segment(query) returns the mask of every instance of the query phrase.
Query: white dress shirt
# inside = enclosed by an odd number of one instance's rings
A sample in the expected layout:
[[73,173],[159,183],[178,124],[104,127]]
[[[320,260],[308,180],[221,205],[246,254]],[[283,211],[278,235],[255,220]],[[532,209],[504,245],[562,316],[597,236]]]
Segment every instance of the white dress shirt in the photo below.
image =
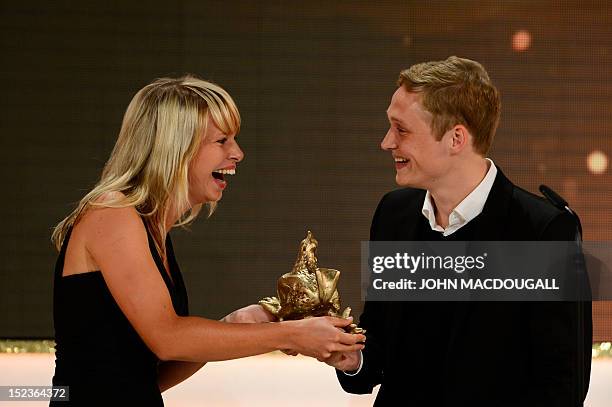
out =
[[[497,173],[497,169],[492,160],[488,158],[485,159],[490,163],[489,168],[485,176],[478,186],[455,207],[449,216],[449,223],[446,229],[437,224],[431,194],[427,190],[422,209],[422,213],[428,220],[432,230],[441,232],[445,237],[455,232],[465,225],[481,213],[493,185]],[[343,372],[347,375],[352,376],[356,375],[361,371],[363,364],[363,357],[360,350],[360,362],[357,370],[353,372]]]
[[435,231],[442,232],[443,236],[447,236],[455,232],[465,225],[481,213],[493,185],[497,173],[497,169],[492,160],[485,158],[490,163],[489,168],[485,176],[478,186],[457,205],[450,213],[448,226],[445,228],[437,224],[434,207],[431,194],[427,190],[421,213],[428,219],[431,229]]

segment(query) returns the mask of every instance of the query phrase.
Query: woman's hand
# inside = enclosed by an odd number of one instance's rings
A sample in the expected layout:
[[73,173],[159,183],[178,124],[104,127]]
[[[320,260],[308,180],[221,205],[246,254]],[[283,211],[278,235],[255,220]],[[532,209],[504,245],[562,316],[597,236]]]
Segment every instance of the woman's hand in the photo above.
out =
[[347,326],[352,323],[352,317],[345,319],[325,316],[294,321],[287,321],[282,323],[293,325],[295,334],[291,338],[292,344],[291,348],[285,351],[300,353],[304,355],[316,358],[321,361],[324,361],[332,356],[333,352],[351,352],[358,351],[364,348],[365,335],[361,334],[350,334],[338,329]]
[[239,309],[233,312],[221,319],[222,322],[235,323],[250,323],[273,322],[277,319],[275,316],[266,310],[260,305],[254,304]]

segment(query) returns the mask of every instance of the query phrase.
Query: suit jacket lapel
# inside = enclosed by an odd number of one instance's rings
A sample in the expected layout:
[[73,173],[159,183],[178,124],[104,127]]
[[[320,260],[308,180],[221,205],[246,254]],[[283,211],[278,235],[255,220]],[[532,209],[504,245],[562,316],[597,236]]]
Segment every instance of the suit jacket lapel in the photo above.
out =
[[[514,186],[505,176],[498,166],[498,171],[493,185],[482,212],[476,219],[478,219],[476,230],[474,236],[474,240],[479,241],[503,241],[507,236],[507,223],[508,213],[513,192]],[[474,304],[471,301],[455,302],[454,316],[450,333],[448,348],[448,357],[452,353],[455,342],[459,332],[462,328],[470,310]]]
[[514,186],[505,176],[498,166],[496,177],[482,212],[477,218],[480,218],[477,224],[474,240],[483,241],[505,241],[506,231],[508,224],[507,220],[509,208],[512,197]]
[[418,236],[418,229],[421,223],[423,217],[422,212],[422,208],[426,192],[423,190],[421,194],[415,199],[410,202],[407,202],[405,209],[397,219],[398,227],[395,229],[396,233],[395,240],[400,241],[416,241]]

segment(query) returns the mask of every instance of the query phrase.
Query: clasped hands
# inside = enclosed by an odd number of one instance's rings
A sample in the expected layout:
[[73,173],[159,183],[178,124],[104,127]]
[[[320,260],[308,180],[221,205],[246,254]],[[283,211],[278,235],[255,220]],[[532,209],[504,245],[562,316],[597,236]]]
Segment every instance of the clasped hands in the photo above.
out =
[[[331,317],[318,317],[290,322],[307,325],[311,328],[307,330],[311,337],[310,341],[314,343],[326,336],[336,338],[340,341],[345,338],[344,345],[350,345],[355,349],[348,351],[344,351],[334,350],[330,348],[322,349],[311,349],[307,346],[300,352],[294,349],[281,350],[288,355],[295,356],[300,353],[310,356],[335,368],[344,371],[353,371],[358,369],[361,357],[360,353],[364,346],[365,336],[360,334],[347,334],[342,328],[352,323],[352,317],[346,319]],[[254,304],[239,309],[229,314],[220,320],[223,322],[234,323],[256,323],[275,322],[276,318],[271,313],[264,309],[261,305]],[[306,337],[302,339],[308,343],[309,339]]]

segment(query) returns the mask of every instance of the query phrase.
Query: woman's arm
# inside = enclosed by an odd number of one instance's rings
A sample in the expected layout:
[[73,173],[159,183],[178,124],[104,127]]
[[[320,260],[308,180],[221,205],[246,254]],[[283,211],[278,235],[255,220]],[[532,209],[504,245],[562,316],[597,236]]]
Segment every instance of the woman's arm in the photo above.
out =
[[[189,378],[205,365],[205,363],[195,362],[167,361],[159,363],[158,370],[158,385],[161,392],[173,387]],[[275,320],[274,316],[259,305],[249,305],[233,312],[224,317],[221,321],[235,323],[254,323],[271,322]]]
[[148,347],[162,360],[200,362],[224,360],[255,355],[281,349],[293,350],[308,356],[326,359],[335,351],[350,351],[362,348],[363,335],[354,335],[341,332],[335,328],[348,325],[352,320],[324,317],[270,324],[228,323],[196,317],[179,317],[174,311],[168,291],[158,271],[149,249],[147,234],[143,223],[133,207],[91,209],[82,219],[87,249],[100,268],[106,283],[117,304]]

